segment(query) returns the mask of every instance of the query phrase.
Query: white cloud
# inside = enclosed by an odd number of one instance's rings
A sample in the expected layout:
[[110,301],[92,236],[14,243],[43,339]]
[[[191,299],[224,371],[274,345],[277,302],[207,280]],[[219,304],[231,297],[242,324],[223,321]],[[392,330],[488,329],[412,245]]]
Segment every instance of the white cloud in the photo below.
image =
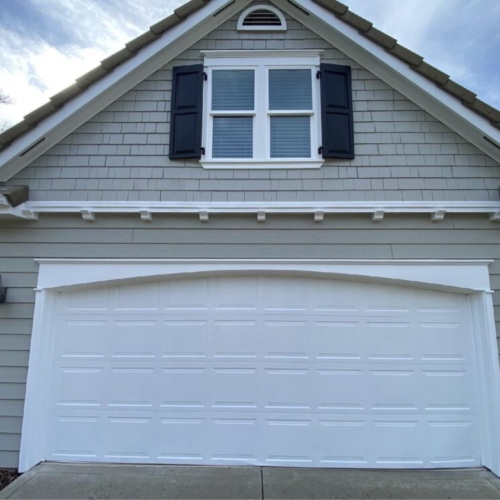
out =
[[[21,31],[12,31],[9,25],[0,21],[0,88],[15,100],[15,105],[0,106],[0,118],[15,123],[22,120],[23,116],[47,102],[48,98],[73,83],[76,78],[98,65],[100,60],[121,49],[129,40],[147,30],[150,25],[170,14],[184,0],[172,0],[168,1],[156,0],[137,2],[126,0],[114,2],[117,10],[113,13],[109,11],[113,1],[104,4],[95,0],[32,0],[36,8],[50,16],[55,26],[70,27],[72,31],[72,43],[59,46],[52,44],[33,33],[28,33]],[[74,39],[80,42],[75,44]]]
[[452,79],[478,94],[478,97],[500,108],[500,60],[498,56],[498,48],[500,44],[500,32],[497,21],[500,17],[500,3],[496,0],[433,0],[429,3],[417,0],[343,0],[352,10],[373,22],[375,26],[396,38],[401,44],[423,56],[425,60],[450,75]]
[[433,0],[425,3],[420,0],[371,0],[368,2],[365,0],[344,0],[344,3],[354,12],[366,18],[375,24],[377,28],[391,35],[412,50],[421,45],[422,39],[426,34],[427,28],[437,12],[444,4],[449,3],[449,0]]

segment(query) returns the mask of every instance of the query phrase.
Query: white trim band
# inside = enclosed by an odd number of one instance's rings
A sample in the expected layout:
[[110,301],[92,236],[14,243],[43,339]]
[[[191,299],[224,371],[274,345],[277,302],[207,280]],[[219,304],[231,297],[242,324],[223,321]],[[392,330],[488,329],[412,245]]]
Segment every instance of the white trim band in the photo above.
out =
[[[136,214],[144,220],[150,220],[153,214],[201,213],[214,214],[256,214],[260,212],[280,214],[309,214],[313,215],[322,212],[326,214],[371,214],[374,221],[381,221],[386,214],[429,214],[432,221],[437,222],[445,218],[446,214],[459,213],[468,213],[487,214],[492,221],[500,221],[500,202],[339,202],[125,202],[112,201],[108,202],[58,202],[28,201],[14,208],[10,207],[0,207],[0,216],[11,216],[35,221],[41,213],[78,213],[86,220],[91,221],[95,219],[95,215],[100,213],[115,214]],[[147,219],[143,217],[144,212],[149,214]]]
[[314,275],[320,273],[339,277],[347,275],[372,279],[394,280],[400,284],[469,293],[490,291],[488,266],[493,262],[489,260],[369,260],[343,259],[178,259],[35,259],[40,265],[37,290],[56,289],[109,282],[115,284],[132,280],[174,276],[181,274],[188,275],[211,272],[292,272]]

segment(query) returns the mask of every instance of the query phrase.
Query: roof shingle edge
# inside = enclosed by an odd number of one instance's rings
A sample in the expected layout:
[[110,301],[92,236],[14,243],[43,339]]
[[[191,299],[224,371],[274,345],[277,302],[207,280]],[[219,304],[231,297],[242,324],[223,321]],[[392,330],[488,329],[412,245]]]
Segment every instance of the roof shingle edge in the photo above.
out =
[[[201,8],[211,0],[191,0],[175,10],[173,14],[151,26],[149,30],[127,43],[124,48],[101,61],[100,65],[78,78],[74,84],[51,97],[48,102],[25,116],[22,121],[0,134],[0,151],[6,148],[9,144],[29,131],[41,121],[55,112],[67,102],[81,93],[87,88],[136,54],[138,50],[153,42],[162,34],[183,21],[187,17]],[[489,120],[496,128],[500,129],[500,111],[476,97],[476,94],[450,79],[449,75],[425,62],[423,57],[400,45],[396,39],[374,27],[372,23],[349,10],[348,6],[336,0],[313,0],[314,2],[335,14],[337,18],[355,28],[364,36],[408,64],[413,69],[437,85],[451,95],[461,100],[463,104],[481,116]]]
[[[461,100],[463,104],[491,122],[495,127],[500,129],[500,111],[477,98],[474,93],[450,79],[449,75],[432,66],[425,62],[423,57],[413,52],[399,44],[395,39],[375,28],[369,23],[371,27],[366,29],[367,25],[358,20],[359,16],[354,17],[350,14],[349,7],[336,0],[313,0],[314,2],[335,14],[337,18],[356,28],[361,34],[379,45],[395,56],[407,63],[411,68],[436,84],[451,95]],[[393,39],[395,44],[390,46]],[[363,18],[359,18],[367,23]]]

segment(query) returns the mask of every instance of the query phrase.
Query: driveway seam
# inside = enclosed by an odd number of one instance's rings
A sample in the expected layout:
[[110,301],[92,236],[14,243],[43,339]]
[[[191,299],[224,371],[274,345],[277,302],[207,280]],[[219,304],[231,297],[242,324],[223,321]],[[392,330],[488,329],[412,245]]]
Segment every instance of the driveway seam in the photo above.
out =
[[264,484],[263,473],[263,469],[264,468],[260,467],[260,471],[261,485],[261,499],[263,500],[265,499],[264,490]]

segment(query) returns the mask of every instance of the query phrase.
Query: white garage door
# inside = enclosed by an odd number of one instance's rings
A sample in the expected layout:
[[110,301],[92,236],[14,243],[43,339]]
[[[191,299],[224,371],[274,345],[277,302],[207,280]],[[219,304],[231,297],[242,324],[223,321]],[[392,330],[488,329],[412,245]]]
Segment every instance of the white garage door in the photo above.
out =
[[61,294],[57,314],[47,444],[48,460],[191,464],[255,464],[289,466],[346,467],[460,467],[480,465],[476,378],[471,322],[465,295],[380,285],[298,277],[260,276],[226,276],[161,282]]

